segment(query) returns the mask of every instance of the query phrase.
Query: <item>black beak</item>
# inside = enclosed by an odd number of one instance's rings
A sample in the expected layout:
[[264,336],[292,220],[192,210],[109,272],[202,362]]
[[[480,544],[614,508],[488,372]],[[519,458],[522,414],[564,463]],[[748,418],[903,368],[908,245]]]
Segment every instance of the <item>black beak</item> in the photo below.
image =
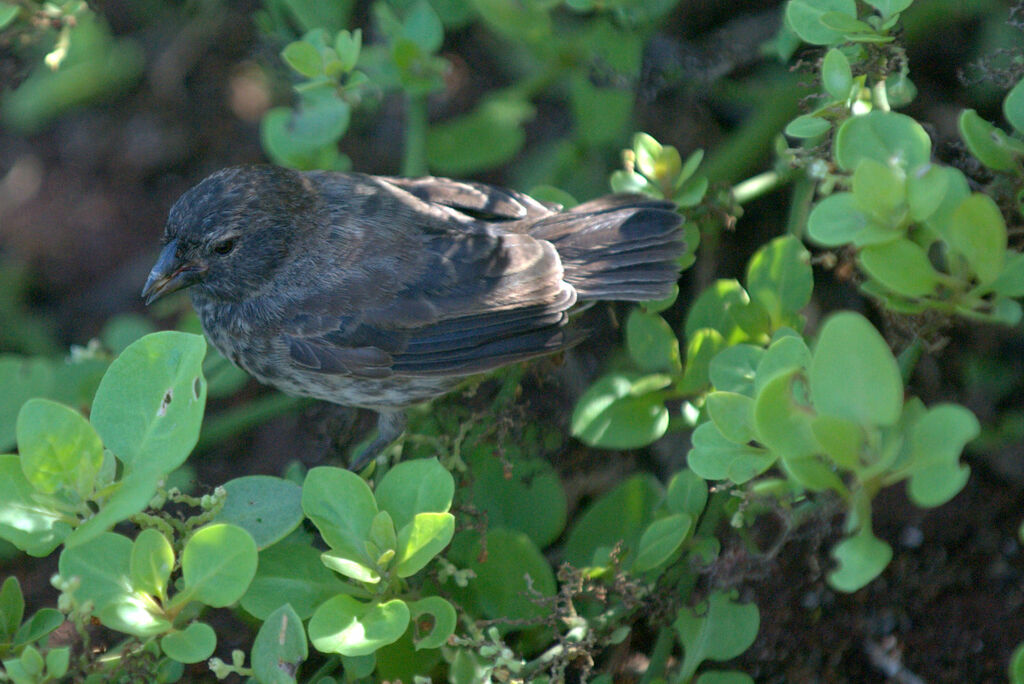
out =
[[207,270],[205,265],[194,262],[187,262],[183,263],[176,257],[177,241],[175,240],[167,244],[163,249],[146,282],[141,294],[147,305],[168,294],[188,287],[200,281]]

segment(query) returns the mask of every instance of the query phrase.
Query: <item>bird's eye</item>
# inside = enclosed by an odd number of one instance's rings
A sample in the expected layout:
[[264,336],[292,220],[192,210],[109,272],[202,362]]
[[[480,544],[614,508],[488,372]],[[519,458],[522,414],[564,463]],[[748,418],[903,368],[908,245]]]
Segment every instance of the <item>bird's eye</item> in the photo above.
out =
[[234,249],[236,242],[234,238],[227,238],[216,243],[213,247],[214,252],[221,255],[225,255],[229,253]]

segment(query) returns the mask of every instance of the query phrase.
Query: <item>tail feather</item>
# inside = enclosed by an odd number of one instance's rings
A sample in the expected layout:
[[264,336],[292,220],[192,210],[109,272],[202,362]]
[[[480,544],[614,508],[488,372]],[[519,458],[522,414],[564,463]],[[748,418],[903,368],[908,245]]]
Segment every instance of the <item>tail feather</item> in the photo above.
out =
[[667,297],[678,278],[679,270],[677,259],[686,251],[681,228],[681,218],[672,208],[671,203],[652,200],[636,195],[613,195],[580,205],[574,209],[540,220],[528,230],[532,237],[549,241],[554,245],[562,261],[565,280],[574,286],[581,300],[647,301]]

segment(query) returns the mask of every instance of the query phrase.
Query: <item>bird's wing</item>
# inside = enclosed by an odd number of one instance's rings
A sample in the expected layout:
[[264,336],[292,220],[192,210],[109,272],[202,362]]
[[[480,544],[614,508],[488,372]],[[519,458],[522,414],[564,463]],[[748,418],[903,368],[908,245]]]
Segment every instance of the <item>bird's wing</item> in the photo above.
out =
[[576,302],[575,289],[564,281],[561,262],[552,244],[523,234],[501,232],[492,226],[446,230],[435,225],[419,232],[420,245],[408,272],[394,274],[403,283],[390,294],[350,316],[335,312],[353,311],[351,303],[343,302],[344,292],[315,294],[295,308],[305,313],[291,321],[287,341],[292,361],[305,369],[367,377],[385,377],[389,375],[466,375],[486,371],[511,362],[557,351],[573,344],[580,336],[565,329],[568,309]]
[[473,182],[458,181],[446,178],[434,177],[413,178],[387,177],[382,180],[407,192],[425,202],[450,208],[469,217],[494,222],[510,222],[543,217],[561,209],[560,205],[540,202],[525,194],[496,186]]

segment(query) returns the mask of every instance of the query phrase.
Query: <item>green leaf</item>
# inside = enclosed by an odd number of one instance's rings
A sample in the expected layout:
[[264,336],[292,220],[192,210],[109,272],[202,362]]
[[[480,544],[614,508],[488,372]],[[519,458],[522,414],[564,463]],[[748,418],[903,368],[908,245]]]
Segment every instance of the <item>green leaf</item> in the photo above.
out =
[[359,656],[371,654],[383,646],[397,641],[409,625],[410,612],[406,603],[399,599],[378,603],[374,602],[364,603],[346,595],[338,595],[325,602],[316,610],[309,623],[308,630],[311,641],[318,650],[325,653],[336,653],[346,656]]
[[450,509],[454,493],[454,478],[435,458],[405,461],[397,465],[385,474],[376,490],[376,498],[379,509],[388,511],[394,522],[395,528],[400,530],[411,522],[418,513],[444,513]]
[[97,613],[115,601],[131,595],[131,588],[128,582],[132,550],[132,542],[122,535],[106,532],[93,539],[78,546],[66,548],[61,552],[58,564],[60,576],[66,580],[77,576],[81,581],[75,595],[79,601],[89,600],[93,602]]
[[299,667],[308,658],[308,645],[301,618],[287,602],[269,615],[260,627],[253,644],[251,661],[254,675],[261,684],[294,684]]
[[0,450],[6,450],[16,444],[16,420],[22,405],[28,400],[34,397],[54,398],[56,375],[52,364],[48,359],[38,358],[26,358],[10,355],[0,356],[0,387],[5,388],[0,394]]
[[[809,214],[807,227],[809,239],[825,247],[838,247],[854,242],[866,229],[870,221],[869,217],[858,208],[858,203],[852,192],[841,192],[830,195],[816,205]],[[900,234],[893,232],[893,240]]]
[[467,588],[453,591],[455,600],[465,606],[470,613],[485,618],[514,621],[540,617],[549,613],[549,608],[537,601],[537,597],[554,597],[556,589],[555,580],[549,563],[537,547],[524,534],[493,527],[487,533],[482,545],[478,531],[461,532],[456,538],[447,556],[454,563],[475,573]]
[[429,596],[409,604],[412,623],[416,633],[414,637],[415,650],[439,648],[447,643],[448,638],[453,634],[457,623],[457,616],[454,607],[447,601],[439,596]]
[[365,544],[372,522],[378,511],[376,499],[366,482],[354,473],[335,467],[318,467],[309,471],[303,484],[302,507],[305,514],[316,526],[330,548],[343,553],[346,557],[366,560]]
[[756,251],[748,263],[746,278],[746,289],[751,299],[762,305],[768,312],[776,327],[784,324],[792,314],[796,314],[810,302],[813,285],[813,275],[810,263],[810,254],[794,236],[783,236],[774,239]]
[[823,87],[827,93],[837,100],[845,101],[850,94],[853,83],[852,72],[849,61],[844,53],[837,48],[831,48],[824,57],[821,70]]
[[207,346],[202,336],[172,331],[166,331],[148,335],[128,346],[106,371],[96,393],[90,420],[106,446],[132,471],[144,471],[151,474],[167,474],[184,462],[197,441],[206,399],[206,381],[200,373]]
[[271,108],[265,115],[261,123],[261,141],[270,156],[280,163],[298,168],[308,168],[315,160],[315,155],[323,148],[335,145],[348,128],[350,117],[350,107],[345,101],[333,96],[303,103],[300,109],[294,110],[284,107]]
[[151,500],[156,492],[158,482],[164,475],[159,472],[151,472],[149,465],[143,465],[141,470],[128,473],[112,487],[113,491],[103,504],[99,512],[86,520],[68,535],[64,543],[68,547],[81,544],[96,537],[116,524],[143,510]]
[[18,647],[36,642],[53,632],[65,622],[65,615],[54,608],[43,608],[38,611],[22,624],[13,637],[11,644],[14,649]]
[[66,486],[82,498],[89,498],[95,487],[95,481],[103,463],[103,445],[95,430],[83,416],[69,407],[46,399],[30,399],[22,407],[18,417],[16,430],[22,470],[27,480],[41,493],[51,494]]
[[911,436],[912,453],[911,474],[907,492],[916,505],[927,508],[945,504],[963,488],[969,477],[970,469],[965,465],[960,464],[959,459],[964,446],[980,434],[980,425],[973,413],[961,406],[950,404],[942,404],[932,408],[913,425]]
[[865,426],[893,426],[899,418],[903,403],[903,384],[896,361],[882,337],[864,317],[852,312],[843,312],[831,316],[822,327],[809,371],[809,381],[813,404],[818,413],[847,419]]
[[443,27],[440,19],[427,0],[420,0],[414,4],[404,19],[403,26],[403,35],[416,43],[425,54],[435,53],[441,46],[443,42]]
[[906,239],[899,239],[890,243],[865,247],[859,254],[861,266],[868,275],[894,292],[907,297],[920,297],[933,294],[940,283],[940,277],[933,267],[925,251],[915,243]]
[[811,424],[812,430],[818,442],[836,465],[849,470],[857,470],[861,464],[861,454],[866,444],[866,435],[864,429],[857,423],[830,415],[822,415],[816,417]]
[[704,479],[689,469],[684,469],[677,472],[669,482],[665,498],[665,503],[669,510],[675,513],[686,513],[696,518],[703,513],[708,501],[708,486]]
[[807,139],[816,138],[823,135],[831,129],[832,125],[828,120],[814,115],[802,115],[797,117],[788,123],[784,130],[785,135],[796,138],[803,139]]
[[857,534],[839,543],[833,547],[831,554],[839,564],[838,568],[828,574],[828,582],[835,589],[849,593],[859,590],[881,574],[892,558],[892,549],[887,543],[875,537],[868,526],[863,526]]
[[806,378],[802,369],[796,368],[786,372],[778,373],[761,388],[755,399],[753,417],[758,441],[787,459],[800,459],[820,452],[820,446],[814,437],[810,424],[814,416],[810,409]]
[[243,608],[258,619],[265,620],[275,611],[286,604],[291,605],[302,620],[308,619],[313,613],[315,608],[329,598],[345,590],[346,585],[321,562],[320,551],[307,544],[285,540],[260,552],[257,572],[241,602]]
[[990,285],[991,289],[998,294],[1008,297],[1019,297],[1024,296],[1024,254],[1017,252],[1007,252],[1006,261],[1003,269],[999,276]]
[[468,457],[468,464],[473,475],[468,498],[479,512],[486,515],[489,525],[516,530],[527,534],[539,548],[544,548],[560,536],[566,524],[568,503],[561,480],[548,461],[540,459],[516,459],[509,470],[489,449]]
[[310,43],[303,41],[296,41],[287,45],[281,53],[281,57],[290,67],[304,76],[311,78],[323,74],[323,60],[319,51]]
[[1016,131],[1020,133],[1024,133],[1024,80],[1020,80],[1009,92],[1003,102],[1003,111],[1007,120]]
[[628,478],[618,486],[604,494],[588,507],[578,519],[570,533],[565,548],[565,560],[576,567],[585,567],[594,563],[596,552],[603,548],[610,549],[621,542],[626,552],[636,549],[636,544],[645,527],[653,518],[653,511],[663,498],[663,490],[659,482],[651,476],[635,475]]
[[174,553],[170,543],[162,533],[152,527],[141,531],[133,542],[130,560],[130,580],[133,588],[156,597],[163,601],[168,597],[166,591],[169,578],[174,565]]
[[854,0],[790,0],[786,7],[785,17],[788,24],[800,38],[806,42],[817,45],[826,45],[835,44],[843,41],[844,37],[842,33],[827,27],[822,21],[822,16],[829,12],[837,12],[847,15],[852,18],[856,18],[856,5]]
[[70,666],[71,646],[64,646],[66,647],[52,648],[46,653],[45,658],[47,675],[58,679],[62,678],[67,672]]
[[757,367],[765,353],[762,348],[746,344],[740,344],[728,347],[716,355],[709,366],[709,377],[716,390],[737,392],[752,397],[754,393],[754,384]]
[[657,392],[672,383],[670,376],[657,374],[644,376],[634,374],[612,373],[599,379],[581,397],[572,416],[571,429],[573,435],[589,445],[611,449],[627,449],[645,446],[659,439],[667,430],[669,418],[668,411]]
[[23,618],[25,604],[19,583],[16,577],[11,576],[6,578],[0,590],[0,644],[9,643],[20,626]]
[[201,528],[187,542],[182,553],[181,564],[184,589],[181,594],[212,607],[226,607],[238,601],[245,593],[255,574],[258,560],[258,552],[253,538],[242,528],[228,524],[217,523]]
[[728,344],[716,330],[705,328],[697,331],[687,342],[685,368],[682,380],[678,383],[678,391],[685,393],[696,393],[706,388],[709,383],[709,370],[711,361]]
[[975,193],[963,200],[953,214],[949,225],[947,237],[953,249],[962,254],[982,284],[991,283],[999,276],[1003,268],[1007,245],[1007,231],[1001,212],[993,199],[987,195]]
[[915,221],[921,222],[930,218],[941,205],[952,182],[950,175],[954,170],[931,164],[925,164],[913,170],[907,174],[906,185],[907,201],[911,218]]
[[345,551],[331,550],[321,554],[320,558],[323,564],[330,569],[356,581],[374,584],[380,582],[381,576],[377,566],[377,559],[369,559],[369,556],[352,557]]
[[800,336],[784,335],[775,339],[761,357],[757,367],[754,381],[755,397],[777,374],[790,372],[794,369],[808,369],[811,361],[811,353]]
[[737,671],[704,671],[694,680],[694,684],[754,684],[754,680],[750,676],[745,673]]
[[449,513],[418,513],[409,524],[399,529],[395,572],[400,577],[409,577],[423,568],[429,561],[449,544],[454,533],[454,517]]
[[18,15],[20,10],[19,6],[5,2],[0,2],[0,30],[5,29],[10,24],[11,24]]
[[905,169],[912,169],[930,161],[931,142],[923,127],[909,116],[893,112],[874,110],[865,115],[848,118],[837,130],[834,147],[834,155],[841,168],[847,171],[854,171],[862,159],[869,158],[887,165],[898,165]]
[[161,649],[169,658],[185,664],[196,663],[206,660],[213,654],[216,646],[216,635],[214,631],[209,625],[199,622],[193,622],[182,631],[173,632],[163,637],[160,642]]
[[684,659],[679,675],[680,681],[686,681],[693,675],[700,663],[706,660],[725,661],[740,655],[752,645],[759,629],[759,611],[755,604],[741,604],[736,601],[737,592],[726,593],[717,591],[695,608],[682,608],[673,624],[684,647]]
[[438,172],[458,176],[466,176],[499,166],[512,159],[522,148],[525,142],[524,123],[534,115],[534,108],[529,102],[509,95],[499,95],[486,98],[470,113],[432,125],[427,134],[427,157],[431,168]]
[[830,490],[838,492],[845,495],[848,490],[841,480],[836,474],[832,466],[825,462],[815,455],[805,455],[796,457],[783,457],[780,463],[790,481],[810,491],[819,492]]
[[751,299],[737,280],[720,279],[702,292],[690,307],[687,317],[684,331],[686,339],[691,339],[701,329],[709,328],[717,331],[726,342],[730,344],[742,341],[746,336],[739,326],[731,311],[734,307],[746,305]]
[[246,530],[253,537],[258,549],[264,549],[281,540],[301,524],[304,517],[301,504],[302,488],[296,484],[280,478],[262,475],[252,475],[233,479],[222,485],[228,494],[223,507],[216,517],[215,522],[230,523]]
[[762,448],[736,443],[725,438],[713,423],[705,423],[695,430],[692,437],[693,446],[687,456],[687,465],[697,475],[707,480],[728,480],[736,484],[743,484],[770,468],[775,463],[777,456]]
[[632,568],[636,572],[644,572],[654,569],[666,563],[679,548],[692,531],[694,523],[693,517],[685,513],[675,513],[651,523],[644,531],[639,540],[635,559]]
[[671,373],[681,371],[682,367],[678,340],[667,322],[659,315],[646,312],[639,308],[635,308],[630,312],[626,325],[626,346],[631,357],[639,369],[646,372],[662,371]]
[[1008,137],[1005,133],[978,115],[974,109],[967,109],[962,112],[958,120],[958,125],[961,137],[972,154],[983,164],[991,169],[998,171],[1012,171],[1016,168],[1018,156],[1007,143]]
[[717,391],[710,393],[707,397],[706,405],[709,415],[721,434],[729,440],[738,444],[745,444],[755,439],[753,423],[753,412],[754,400],[748,396],[732,392]]
[[853,174],[852,189],[858,208],[868,216],[882,225],[896,229],[900,228],[906,212],[906,197],[905,184],[906,174],[902,168],[868,158],[864,158],[859,161]]
[[879,11],[883,18],[887,18],[905,10],[911,6],[913,0],[866,0],[867,3]]

